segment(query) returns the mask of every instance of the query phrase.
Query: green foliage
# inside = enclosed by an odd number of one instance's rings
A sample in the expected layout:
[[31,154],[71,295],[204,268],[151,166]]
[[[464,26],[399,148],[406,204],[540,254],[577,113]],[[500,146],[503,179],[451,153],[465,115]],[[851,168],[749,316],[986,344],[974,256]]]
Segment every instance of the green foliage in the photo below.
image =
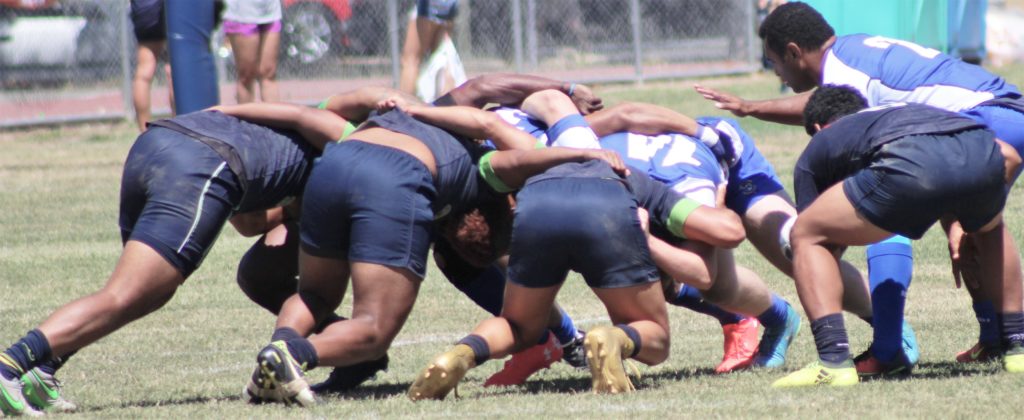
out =
[[[349,396],[324,398],[323,403],[309,411],[273,405],[249,406],[240,397],[258,349],[268,341],[275,318],[247,300],[235,284],[235,266],[251,242],[228,228],[204,264],[166,307],[79,352],[61,373],[68,397],[78,402],[87,417],[373,417],[511,417],[548,416],[618,418],[632,417],[1019,417],[1023,377],[1003,373],[997,364],[962,366],[952,363],[953,355],[974,343],[977,332],[967,293],[953,288],[944,240],[935,229],[915,245],[915,277],[907,312],[922,344],[922,363],[911,380],[869,382],[850,389],[772,390],[770,382],[814,359],[814,343],[806,326],[792,348],[786,369],[715,376],[712,370],[722,354],[718,323],[686,310],[671,307],[672,356],[664,365],[640,368],[639,392],[627,396],[590,396],[589,372],[574,370],[561,363],[534,376],[523,388],[483,389],[485,378],[502,367],[500,362],[490,362],[470,372],[460,387],[461,399],[413,404],[403,394],[414,376],[430,358],[470,331],[486,314],[461,295],[432,266],[411,317],[391,349],[391,369]],[[83,126],[0,134],[0,308],[0,345],[11,343],[64,303],[101,288],[120,252],[116,215],[121,164],[135,136],[132,125],[113,126]],[[625,100],[656,102],[692,115],[723,114],[692,91],[691,81],[598,87],[608,105]],[[747,119],[741,120],[788,186],[791,181],[792,165],[807,139],[802,130]],[[584,328],[608,322],[603,307],[575,274],[565,285],[558,299]],[[779,84],[772,75],[705,80],[701,83],[755,99],[777,96]],[[738,262],[760,274],[771,288],[799,307],[792,281],[767,264],[749,245],[737,250]],[[853,351],[863,350],[871,338],[866,324],[848,316]],[[1021,199],[1015,190],[1006,214],[1017,238],[1021,238]],[[852,249],[847,258],[863,270],[863,250]],[[1024,69],[1000,69],[1014,81],[1024,80]],[[327,368],[311,372],[313,382],[326,377]],[[351,311],[350,295],[339,310],[343,314]]]

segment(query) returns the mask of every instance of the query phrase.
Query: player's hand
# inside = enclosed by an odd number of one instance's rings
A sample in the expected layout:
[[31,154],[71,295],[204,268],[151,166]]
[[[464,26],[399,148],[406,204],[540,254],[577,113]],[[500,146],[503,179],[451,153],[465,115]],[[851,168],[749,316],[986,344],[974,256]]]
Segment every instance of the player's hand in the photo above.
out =
[[588,86],[580,84],[576,84],[570,97],[582,115],[586,115],[603,109],[603,104],[601,98],[597,97]]
[[581,149],[584,153],[586,158],[590,160],[598,159],[606,161],[616,173],[624,177],[630,174],[628,167],[617,152],[611,150],[597,149]]
[[722,92],[698,84],[694,84],[694,89],[702,96],[706,99],[714,102],[717,108],[728,111],[739,117],[744,117],[748,115],[744,110],[745,100],[737,96],[728,93]]
[[975,289],[979,287],[980,283],[979,273],[980,267],[976,246],[972,237],[964,232],[959,222],[955,222],[949,227],[948,238],[948,245],[954,278],[956,287],[960,289],[964,283],[970,288]]
[[288,229],[286,224],[280,224],[266,233],[264,237],[264,243],[269,247],[276,247],[284,245],[286,241],[288,233]]
[[397,95],[392,95],[377,102],[375,108],[380,114],[396,108],[405,111],[412,106],[404,97]]

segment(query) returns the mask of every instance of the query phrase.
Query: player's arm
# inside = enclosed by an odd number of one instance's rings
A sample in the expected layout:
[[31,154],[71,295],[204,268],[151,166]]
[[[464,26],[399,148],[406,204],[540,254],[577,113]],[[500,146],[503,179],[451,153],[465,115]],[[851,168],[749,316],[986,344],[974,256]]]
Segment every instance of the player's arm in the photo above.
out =
[[609,150],[552,147],[548,148],[525,150],[510,150],[489,152],[480,159],[478,166],[481,175],[488,184],[498,192],[509,192],[521,188],[528,178],[541,173],[552,167],[565,163],[580,162],[597,159],[603,160],[609,164],[613,170],[620,174],[625,175],[629,173],[625,164],[617,153]]
[[381,102],[387,100],[399,101],[401,105],[410,105],[424,104],[421,100],[413,95],[391,88],[376,86],[358,88],[348,92],[334,95],[320,103],[319,108],[335,113],[343,118],[356,124],[366,120],[370,112],[378,108]]
[[435,101],[435,105],[457,105],[481,108],[489,103],[513,105],[519,104],[530,94],[544,90],[558,90],[571,98],[581,114],[587,114],[599,110],[603,107],[602,101],[585,85],[565,82],[536,76],[521,74],[497,73],[478,76],[468,81]]
[[628,132],[646,135],[656,135],[670,133],[678,133],[694,137],[698,134],[699,125],[693,118],[664,107],[651,104],[631,102],[626,102],[594,113],[586,117],[587,121],[598,136],[604,136],[620,132]]
[[[661,183],[650,179],[644,174],[631,174],[629,181],[641,206],[649,211],[652,219],[664,225],[670,233],[678,237],[701,242],[717,247],[736,248],[745,238],[745,231],[740,217],[734,212],[726,208],[712,207],[692,198],[688,198],[681,193],[673,190]],[[715,193],[713,190],[708,192],[713,197]],[[691,192],[695,197],[698,192]]]
[[747,100],[737,96],[700,85],[694,85],[695,90],[705,98],[714,102],[717,108],[729,111],[735,115],[741,117],[749,116],[767,121],[791,125],[803,125],[803,112],[812,92],[806,92],[790,96],[766,100],[755,101]]
[[339,140],[348,132],[351,127],[345,119],[331,112],[288,103],[251,103],[236,105],[225,105],[215,106],[210,109],[253,123],[266,126],[297,131],[311,144],[315,147],[322,150],[327,142]]
[[444,107],[422,106],[411,106],[404,109],[409,115],[428,124],[439,127],[465,137],[476,139],[490,139],[499,150],[529,150],[535,148],[537,141],[534,137],[517,129],[503,120],[496,114],[476,108],[461,106]]

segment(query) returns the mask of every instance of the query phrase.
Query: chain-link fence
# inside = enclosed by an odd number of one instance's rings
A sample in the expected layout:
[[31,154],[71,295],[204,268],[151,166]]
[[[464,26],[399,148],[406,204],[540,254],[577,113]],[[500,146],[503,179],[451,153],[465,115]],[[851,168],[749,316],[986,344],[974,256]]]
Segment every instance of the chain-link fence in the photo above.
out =
[[[652,79],[746,72],[756,70],[759,45],[754,34],[754,0],[461,0],[453,34],[454,42],[469,75],[495,71],[517,71],[582,82],[639,81]],[[0,9],[0,127],[99,119],[121,119],[133,116],[131,97],[135,42],[125,0],[60,0],[56,7],[35,11]],[[397,85],[403,36],[414,6],[414,0],[285,0],[278,77],[282,101],[313,102],[331,93],[369,84]],[[220,34],[213,39],[221,81],[221,102],[234,103],[234,68],[229,45]],[[152,93],[153,110],[157,115],[171,112],[164,74],[159,71]]]

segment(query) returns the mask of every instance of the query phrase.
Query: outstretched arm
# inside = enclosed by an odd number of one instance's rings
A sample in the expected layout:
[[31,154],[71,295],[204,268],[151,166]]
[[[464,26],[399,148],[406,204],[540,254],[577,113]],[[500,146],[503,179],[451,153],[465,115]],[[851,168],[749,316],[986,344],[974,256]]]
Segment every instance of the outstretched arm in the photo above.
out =
[[377,108],[380,102],[389,99],[402,101],[406,104],[423,104],[423,102],[413,95],[391,88],[374,86],[357,89],[332,96],[323,102],[320,107],[336,114],[355,124],[359,124],[367,119],[370,112]]
[[215,106],[210,109],[250,122],[271,127],[294,130],[298,132],[311,144],[315,147],[322,150],[327,142],[338,140],[343,136],[347,120],[331,112],[288,103],[265,103],[251,103],[236,105],[225,105]]
[[513,149],[528,150],[533,149],[537,141],[534,137],[517,129],[503,120],[494,113],[475,108],[462,106],[444,107],[420,106],[411,106],[404,110],[411,116],[419,120],[463,136],[475,139],[488,139],[495,143],[499,150],[509,150]]
[[750,116],[767,121],[791,125],[803,125],[803,112],[812,92],[806,92],[790,96],[760,101],[750,101],[728,93],[719,91],[700,85],[694,85],[695,90],[705,98],[714,102],[717,108],[729,111],[740,117]]
[[633,133],[647,135],[656,135],[670,133],[678,133],[690,136],[697,136],[698,123],[690,117],[670,109],[661,106],[645,103],[627,102],[594,113],[586,117],[587,121],[598,136],[604,136],[615,133],[628,131]]
[[489,103],[516,105],[523,101],[530,94],[544,90],[557,90],[571,97],[580,113],[587,114],[599,110],[604,106],[601,101],[586,85],[569,83],[537,76],[519,74],[498,73],[479,76],[470,80],[450,92],[442,99],[434,102],[439,105],[459,105],[480,108]]

